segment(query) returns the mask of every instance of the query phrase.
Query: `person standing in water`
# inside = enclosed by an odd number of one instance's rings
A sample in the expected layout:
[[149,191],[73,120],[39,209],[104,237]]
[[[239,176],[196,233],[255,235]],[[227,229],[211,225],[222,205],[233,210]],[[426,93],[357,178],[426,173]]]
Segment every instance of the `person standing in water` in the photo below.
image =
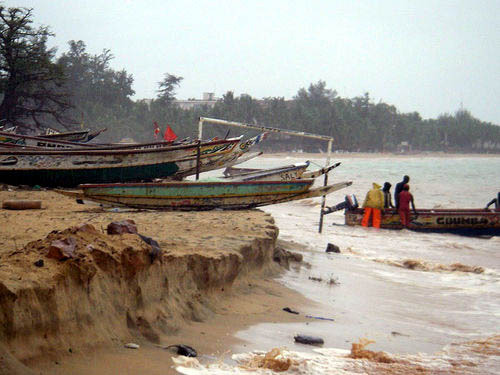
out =
[[377,183],[373,183],[372,188],[367,194],[364,201],[363,205],[364,211],[364,215],[361,224],[363,226],[368,227],[370,218],[373,214],[372,223],[373,227],[380,228],[381,216],[381,211],[384,206],[384,193],[380,190],[381,186]]
[[391,195],[390,190],[391,186],[392,186],[389,182],[385,182],[383,187],[382,191],[384,195],[384,207],[385,209],[390,208],[394,208],[394,206],[392,203]]
[[410,202],[415,215],[417,214],[414,203],[413,195],[409,191],[409,185],[405,184],[402,190],[399,195],[399,205],[398,210],[401,220],[401,224],[405,227],[409,227],[410,221]]
[[405,184],[409,184],[407,183],[410,181],[410,177],[406,175],[405,174],[402,181],[396,184],[394,195],[394,201],[397,209],[398,207],[399,209],[399,195],[401,191],[402,191]]

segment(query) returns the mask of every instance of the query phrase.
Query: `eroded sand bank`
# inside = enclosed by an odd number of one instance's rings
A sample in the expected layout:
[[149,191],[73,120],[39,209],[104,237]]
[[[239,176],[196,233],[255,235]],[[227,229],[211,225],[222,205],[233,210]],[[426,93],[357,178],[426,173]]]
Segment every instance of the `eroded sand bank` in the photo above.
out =
[[[0,374],[45,373],[49,374],[120,373],[164,374],[175,373],[171,368],[170,353],[158,346],[183,343],[195,347],[201,355],[219,356],[234,343],[231,333],[246,326],[262,321],[298,321],[300,317],[282,312],[282,308],[292,302],[296,304],[305,303],[304,298],[274,282],[271,277],[281,271],[272,258],[279,232],[271,216],[260,211],[162,212],[145,211],[109,212],[96,206],[78,205],[72,200],[50,191],[0,191],[0,201],[15,199],[38,199],[43,201],[43,210],[0,211]],[[151,247],[134,234],[108,235],[105,230],[110,221],[134,219],[140,233],[158,241],[162,251],[159,257],[151,259]],[[72,237],[76,245],[75,258],[63,261],[47,258],[46,253],[54,241]],[[139,350],[124,349],[123,344],[134,341],[142,346]],[[89,222],[95,230],[78,226]],[[34,264],[43,259],[42,268]]]

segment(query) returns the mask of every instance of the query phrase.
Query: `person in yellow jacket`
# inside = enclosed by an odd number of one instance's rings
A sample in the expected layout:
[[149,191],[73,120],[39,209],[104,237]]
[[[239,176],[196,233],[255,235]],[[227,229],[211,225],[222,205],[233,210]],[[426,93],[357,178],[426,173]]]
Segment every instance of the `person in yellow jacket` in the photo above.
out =
[[368,226],[370,217],[373,213],[373,227],[380,228],[381,216],[381,211],[384,207],[384,195],[381,190],[381,185],[373,182],[373,187],[367,194],[364,202],[362,207],[364,208],[364,215],[361,224],[366,227]]

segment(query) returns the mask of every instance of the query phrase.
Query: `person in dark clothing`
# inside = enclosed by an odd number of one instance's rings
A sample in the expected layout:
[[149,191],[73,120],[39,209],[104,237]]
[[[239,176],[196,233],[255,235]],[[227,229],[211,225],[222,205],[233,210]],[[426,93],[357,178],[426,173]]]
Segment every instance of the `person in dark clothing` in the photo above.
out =
[[495,198],[488,203],[485,208],[486,209],[490,208],[488,207],[494,204],[496,210],[500,209],[500,192],[498,192],[497,198]]
[[403,226],[408,227],[410,223],[410,202],[415,215],[417,214],[414,203],[413,195],[409,191],[409,184],[404,184],[403,189],[399,195],[399,206],[398,211],[401,219],[401,223]]
[[392,186],[389,182],[385,182],[382,190],[384,194],[384,208],[394,208],[394,206],[392,203],[391,195],[390,190],[391,186]]
[[399,207],[399,195],[403,189],[404,185],[409,183],[408,182],[410,181],[410,177],[406,175],[403,177],[403,181],[400,182],[396,184],[394,195],[394,199],[397,210]]

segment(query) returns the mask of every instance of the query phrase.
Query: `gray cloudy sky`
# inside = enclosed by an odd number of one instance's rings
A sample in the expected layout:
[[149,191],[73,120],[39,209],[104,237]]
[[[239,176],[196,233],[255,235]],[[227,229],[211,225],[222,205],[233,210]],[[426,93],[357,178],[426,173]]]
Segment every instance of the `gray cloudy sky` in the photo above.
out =
[[8,6],[22,6],[34,8],[35,23],[48,25],[56,35],[50,43],[58,46],[59,53],[66,52],[68,40],[84,40],[90,53],[99,53],[106,47],[116,56],[112,64],[114,69],[124,69],[134,76],[135,98],[155,97],[158,83],[166,72],[185,77],[177,93],[178,99],[199,98],[203,92],[214,92],[219,97],[229,89],[237,94],[246,93],[257,98],[273,96],[293,97],[299,89],[321,79],[342,96],[353,97],[368,91],[373,99],[393,104],[402,112],[417,111],[425,118],[455,112],[462,105],[482,120],[500,124],[500,0],[471,0],[467,1],[425,0],[280,1],[276,0],[231,1],[109,0],[20,0],[3,2]]

